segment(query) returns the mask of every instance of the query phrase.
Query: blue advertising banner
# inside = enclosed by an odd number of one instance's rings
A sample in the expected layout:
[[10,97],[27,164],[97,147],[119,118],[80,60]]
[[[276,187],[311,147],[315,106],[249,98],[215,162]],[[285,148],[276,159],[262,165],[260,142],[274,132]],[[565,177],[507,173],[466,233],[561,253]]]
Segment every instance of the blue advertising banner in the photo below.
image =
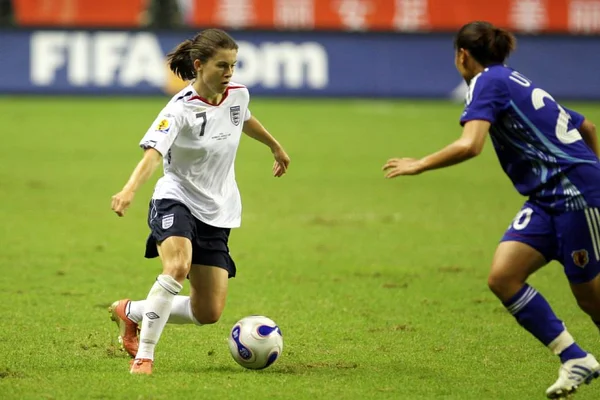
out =
[[[238,66],[233,81],[248,85],[253,95],[294,96],[420,97],[443,98],[464,93],[464,85],[455,69],[452,36],[444,34],[405,34],[375,33],[363,34],[304,32],[237,32],[233,35],[239,43]],[[162,94],[174,82],[164,62],[166,53],[193,33],[175,32],[47,30],[0,30],[0,93],[123,95]],[[519,49],[508,62],[557,98],[580,99],[600,99],[600,37],[538,36],[521,36],[519,40]]]

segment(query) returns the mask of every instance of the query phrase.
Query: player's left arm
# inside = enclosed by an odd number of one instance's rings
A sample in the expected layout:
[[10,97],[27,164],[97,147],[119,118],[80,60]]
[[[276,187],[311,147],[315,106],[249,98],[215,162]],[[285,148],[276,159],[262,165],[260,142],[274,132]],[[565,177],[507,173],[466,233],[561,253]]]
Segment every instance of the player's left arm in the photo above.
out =
[[273,151],[279,147],[282,147],[279,143],[255,117],[251,116],[248,120],[244,122],[243,128],[243,132],[250,137],[262,143],[267,146]]
[[404,158],[394,158],[387,161],[383,168],[386,173],[386,178],[391,178],[402,175],[416,175],[425,171],[448,167],[463,162],[479,155],[483,148],[491,124],[495,122],[499,111],[504,108],[509,100],[509,92],[503,78],[483,72],[471,80],[466,98],[466,105],[460,120],[463,130],[460,138],[439,151],[420,159]]
[[490,126],[490,122],[483,120],[472,120],[465,123],[461,137],[457,140],[439,151],[420,159],[400,158],[389,159],[382,169],[387,171],[386,178],[392,178],[401,175],[416,175],[426,171],[447,167],[466,161],[479,155],[483,149]]
[[243,132],[250,137],[264,144],[270,148],[275,160],[273,168],[273,173],[275,177],[279,177],[286,173],[291,160],[281,145],[254,116],[250,116],[244,123],[243,128]]

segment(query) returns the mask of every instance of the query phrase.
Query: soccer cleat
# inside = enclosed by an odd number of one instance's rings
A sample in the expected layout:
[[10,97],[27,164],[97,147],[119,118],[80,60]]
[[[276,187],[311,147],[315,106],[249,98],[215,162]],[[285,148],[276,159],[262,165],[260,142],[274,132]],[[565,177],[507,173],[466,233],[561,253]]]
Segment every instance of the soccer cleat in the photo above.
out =
[[590,384],[596,378],[600,377],[600,365],[593,355],[589,354],[586,357],[577,359],[569,360],[560,366],[558,380],[552,386],[547,389],[546,394],[548,398],[555,399],[568,398],[570,394],[574,393],[581,384]]
[[115,302],[109,307],[109,311],[111,318],[117,325],[119,329],[119,334],[118,339],[122,350],[126,351],[130,356],[135,357],[137,353],[139,345],[138,333],[139,329],[138,324],[130,320],[126,315],[125,309],[130,301],[129,299],[123,299]]
[[131,374],[148,375],[152,375],[153,360],[147,359],[134,359],[131,363],[131,367],[130,372]]

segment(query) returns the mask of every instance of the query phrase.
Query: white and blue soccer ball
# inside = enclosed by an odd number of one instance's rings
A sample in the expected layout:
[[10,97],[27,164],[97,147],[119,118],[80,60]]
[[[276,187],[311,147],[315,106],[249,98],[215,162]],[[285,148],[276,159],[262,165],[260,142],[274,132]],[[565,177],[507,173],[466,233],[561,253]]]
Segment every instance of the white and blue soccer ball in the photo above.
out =
[[252,369],[263,369],[268,367],[274,363],[280,356],[283,350],[283,340],[281,330],[274,321],[264,316],[249,316],[239,320],[232,328],[228,340],[230,351],[233,358],[238,364],[245,368]]

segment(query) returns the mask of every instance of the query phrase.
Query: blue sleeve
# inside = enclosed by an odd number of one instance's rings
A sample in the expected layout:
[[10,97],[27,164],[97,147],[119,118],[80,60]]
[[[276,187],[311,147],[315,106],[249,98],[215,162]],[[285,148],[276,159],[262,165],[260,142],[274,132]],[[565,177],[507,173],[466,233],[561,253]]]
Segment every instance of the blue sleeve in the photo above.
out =
[[583,123],[585,118],[583,115],[576,112],[563,106],[561,107],[569,114],[571,118],[571,122],[576,129],[579,129]]
[[498,114],[506,108],[510,100],[508,90],[505,83],[499,78],[487,73],[487,71],[474,78],[470,83],[465,103],[465,107],[460,119],[460,124],[464,126],[465,123],[472,120],[484,120],[493,124],[496,120]]

